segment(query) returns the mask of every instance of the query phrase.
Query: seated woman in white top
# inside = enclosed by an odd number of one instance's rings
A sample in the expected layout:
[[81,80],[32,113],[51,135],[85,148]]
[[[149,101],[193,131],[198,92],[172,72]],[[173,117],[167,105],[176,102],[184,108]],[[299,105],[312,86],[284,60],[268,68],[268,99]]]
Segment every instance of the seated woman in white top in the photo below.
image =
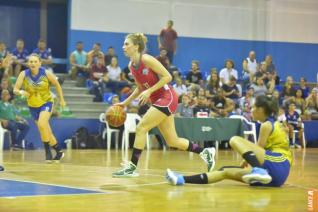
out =
[[230,78],[230,76],[234,76],[237,80],[238,78],[238,74],[237,70],[234,69],[234,62],[232,60],[228,59],[229,60],[226,60],[225,64],[225,68],[223,68],[220,72],[219,76],[220,76],[221,83],[224,84],[228,83]]
[[110,80],[116,81],[120,81],[121,79],[120,77],[121,73],[121,69],[118,65],[118,61],[117,57],[112,57],[111,60],[111,64],[107,66],[107,68],[109,75]]
[[122,78],[122,74],[121,69],[118,65],[118,61],[117,57],[112,57],[111,62],[111,64],[107,66],[109,81],[105,83],[104,90],[109,90],[109,89],[114,93],[120,93],[121,89],[122,89],[127,86],[129,87],[130,86],[127,81],[126,81]]

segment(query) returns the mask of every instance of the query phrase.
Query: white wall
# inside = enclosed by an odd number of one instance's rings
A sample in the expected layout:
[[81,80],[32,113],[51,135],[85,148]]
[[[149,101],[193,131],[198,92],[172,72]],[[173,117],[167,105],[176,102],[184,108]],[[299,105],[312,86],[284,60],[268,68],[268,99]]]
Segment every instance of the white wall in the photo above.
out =
[[158,34],[160,30],[164,27],[166,20],[171,19],[175,21],[175,28],[180,36],[214,38],[253,40],[282,41],[293,42],[318,43],[318,28],[316,23],[318,20],[318,1],[314,0],[182,0],[92,0],[72,0],[71,25],[71,29],[94,31],[123,32],[135,32],[140,31],[149,34]]

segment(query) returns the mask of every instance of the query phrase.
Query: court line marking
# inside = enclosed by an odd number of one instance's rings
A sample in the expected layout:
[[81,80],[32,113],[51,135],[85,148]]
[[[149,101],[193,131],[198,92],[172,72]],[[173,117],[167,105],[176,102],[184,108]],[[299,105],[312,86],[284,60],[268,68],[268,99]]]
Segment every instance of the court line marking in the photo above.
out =
[[50,194],[46,195],[29,195],[13,196],[8,196],[0,197],[1,200],[1,198],[4,199],[13,199],[27,197],[27,198],[32,197],[47,197],[54,196],[52,197],[67,196],[72,196],[89,195],[108,195],[116,192],[109,192],[105,193],[107,192],[101,193],[101,192],[99,193],[90,193],[74,194],[54,194],[48,195]]
[[9,179],[0,177],[0,180],[6,180],[18,182],[32,183],[35,184],[46,185],[60,187],[64,187],[74,189],[83,190],[92,191],[100,193],[103,192],[101,193],[106,193],[105,191],[87,188],[79,187],[75,187],[71,186],[61,185],[50,183],[46,183],[31,181],[25,180]]
[[[85,167],[85,168],[90,167],[107,169],[111,168],[112,169],[117,169],[121,167],[119,166],[100,166],[88,165],[84,165],[68,163],[55,163],[57,164],[51,163],[53,164],[46,163],[42,163],[32,162],[28,163],[18,162],[5,162],[4,164],[22,165],[37,165],[41,166],[45,165],[50,166],[60,166],[58,165],[65,166],[63,165],[68,166]],[[166,171],[169,167],[161,169],[152,169],[146,168],[148,169],[142,168],[138,168],[138,170],[149,171],[164,171],[162,172],[166,173]],[[197,172],[190,171],[174,170],[175,171],[179,173],[190,174],[197,174]],[[202,173],[206,173],[208,171],[202,171]],[[164,173],[163,175],[159,175],[161,176],[165,176]]]

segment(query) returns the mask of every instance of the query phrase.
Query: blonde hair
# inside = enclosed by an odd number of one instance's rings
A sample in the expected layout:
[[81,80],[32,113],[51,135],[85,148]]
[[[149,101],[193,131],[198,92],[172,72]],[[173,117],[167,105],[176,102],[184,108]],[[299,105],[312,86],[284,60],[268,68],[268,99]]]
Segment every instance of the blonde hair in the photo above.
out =
[[[33,53],[29,55],[29,58],[33,56],[34,57],[38,58],[39,61],[42,62],[42,60],[40,56],[41,55],[35,54],[37,53]],[[29,60],[29,59],[28,58],[28,60]]]
[[131,33],[133,34],[128,34],[126,37],[126,39],[130,39],[134,45],[138,45],[138,52],[140,52],[140,53],[144,51],[145,50],[148,39],[147,38],[143,33]]

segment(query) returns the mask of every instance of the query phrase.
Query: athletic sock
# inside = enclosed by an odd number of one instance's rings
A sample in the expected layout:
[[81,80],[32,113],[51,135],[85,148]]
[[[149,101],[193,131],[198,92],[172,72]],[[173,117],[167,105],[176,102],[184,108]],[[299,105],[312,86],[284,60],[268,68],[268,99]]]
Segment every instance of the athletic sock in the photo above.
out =
[[140,156],[142,152],[142,150],[134,148],[133,149],[131,159],[131,161],[133,164],[137,166]]
[[242,156],[246,161],[248,163],[253,167],[261,167],[261,165],[256,156],[254,152],[250,151],[247,152],[242,155]]
[[189,141],[189,145],[187,151],[193,152],[198,154],[202,152],[203,150],[203,148],[202,148],[197,144],[190,142]]
[[49,142],[43,142],[46,154],[51,154]]
[[196,184],[208,184],[208,177],[206,173],[204,173],[200,174],[191,176],[184,176],[185,183]]

